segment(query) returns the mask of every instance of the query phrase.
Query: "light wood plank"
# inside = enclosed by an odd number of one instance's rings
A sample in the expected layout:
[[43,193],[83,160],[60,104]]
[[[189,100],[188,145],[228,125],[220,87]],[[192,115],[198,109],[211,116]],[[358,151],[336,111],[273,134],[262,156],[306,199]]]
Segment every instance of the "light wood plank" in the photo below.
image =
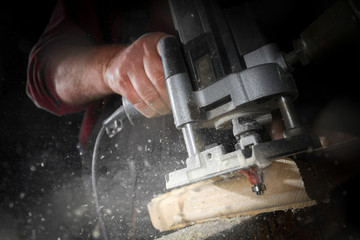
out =
[[238,175],[230,177],[218,177],[200,182],[166,193],[155,198],[148,204],[148,208],[152,223],[155,228],[161,231],[165,231],[197,223],[211,220],[223,217],[227,217],[253,215],[264,212],[269,212],[279,210],[295,209],[313,205],[317,203],[310,199],[305,190],[301,176],[295,162],[290,159],[280,159],[273,162],[271,166],[266,169],[264,173],[264,181],[266,185],[266,192],[262,195],[256,195],[251,189],[252,185],[245,175]]

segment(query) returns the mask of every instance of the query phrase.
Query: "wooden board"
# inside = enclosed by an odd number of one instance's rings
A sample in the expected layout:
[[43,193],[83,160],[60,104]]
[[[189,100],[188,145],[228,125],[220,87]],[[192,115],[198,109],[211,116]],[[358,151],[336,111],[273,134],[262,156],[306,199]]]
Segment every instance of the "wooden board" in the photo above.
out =
[[207,180],[184,187],[159,196],[153,199],[148,205],[148,209],[153,226],[160,231],[165,231],[197,223],[224,217],[228,217],[254,215],[259,213],[279,210],[296,209],[314,205],[317,203],[310,199],[305,190],[301,176],[295,162],[290,159],[280,159],[273,162],[271,166],[266,169],[264,173],[264,181],[266,185],[266,192],[262,195],[256,195],[251,189],[252,185],[245,175],[237,175],[234,177],[219,177]]

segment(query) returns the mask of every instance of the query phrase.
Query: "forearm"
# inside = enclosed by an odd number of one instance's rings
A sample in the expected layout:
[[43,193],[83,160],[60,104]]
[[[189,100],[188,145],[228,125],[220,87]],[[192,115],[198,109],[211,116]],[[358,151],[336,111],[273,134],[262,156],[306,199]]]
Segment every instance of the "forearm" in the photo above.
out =
[[96,100],[113,93],[104,80],[104,72],[109,64],[114,55],[125,48],[125,46],[119,45],[106,45],[102,46],[91,46],[66,48],[61,52],[53,57],[58,59],[53,62],[53,71],[52,82],[56,92],[62,101],[67,104],[75,106],[83,105],[94,100]]

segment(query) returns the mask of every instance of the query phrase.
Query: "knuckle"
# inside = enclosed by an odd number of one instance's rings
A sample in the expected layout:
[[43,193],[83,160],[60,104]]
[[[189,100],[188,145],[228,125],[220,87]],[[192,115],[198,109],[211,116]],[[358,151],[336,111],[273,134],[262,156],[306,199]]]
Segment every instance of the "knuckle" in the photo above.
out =
[[132,44],[132,47],[136,48],[140,48],[144,47],[145,44],[146,46],[147,39],[144,37],[142,37],[138,39]]
[[128,67],[128,65],[130,65],[133,61],[133,53],[132,49],[128,49],[128,50],[124,52],[122,62],[122,64]]
[[116,83],[118,83],[118,89],[119,93],[122,93],[125,88],[126,90],[126,85],[127,85],[125,81],[121,80],[120,80]]
[[138,57],[141,51],[140,50],[139,46],[137,42],[132,43],[134,44],[129,45],[125,51],[123,52],[122,57],[122,64],[129,65],[135,61],[136,62],[138,61],[139,57]]
[[153,91],[148,91],[143,93],[143,97],[145,101],[149,102],[153,102],[157,100],[159,97],[157,92],[152,90]]
[[162,71],[157,71],[153,73],[152,74],[152,78],[151,76],[152,81],[156,86],[161,87],[165,87],[164,75]]
[[139,71],[139,68],[143,68],[143,65],[141,53],[138,51],[135,50],[131,52],[127,52],[125,57],[124,60],[126,64],[124,70],[128,72],[130,74],[134,74]]
[[118,83],[119,91],[122,91],[128,88],[129,82],[129,80],[127,76],[124,75],[126,74],[120,74],[117,82]]
[[141,111],[146,107],[146,103],[140,99],[135,99],[137,98],[133,99],[131,100],[133,101],[131,101],[134,106],[139,110]]

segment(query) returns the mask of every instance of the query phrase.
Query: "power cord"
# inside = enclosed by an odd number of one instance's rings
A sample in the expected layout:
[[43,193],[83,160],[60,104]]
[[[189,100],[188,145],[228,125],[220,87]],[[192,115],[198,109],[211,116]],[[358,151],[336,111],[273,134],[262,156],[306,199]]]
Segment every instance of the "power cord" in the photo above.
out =
[[101,230],[103,234],[105,240],[109,240],[106,229],[104,221],[102,216],[100,207],[99,203],[99,199],[97,190],[96,181],[96,166],[98,153],[100,144],[100,140],[104,134],[105,130],[105,126],[102,126],[98,134],[95,142],[92,160],[91,177],[92,181],[93,197],[94,195],[95,204],[99,220]]
[[127,119],[133,126],[134,123],[141,114],[139,112],[125,97],[122,97],[122,106],[121,106],[107,118],[103,121],[102,126],[97,136],[94,147],[92,159],[92,170],[91,168],[92,176],[92,185],[94,198],[97,212],[100,224],[101,230],[104,236],[104,240],[109,240],[105,226],[104,220],[103,220],[100,207],[96,183],[96,165],[98,153],[99,152],[100,140],[106,131],[108,137],[112,138],[122,130],[123,126],[123,120]]

